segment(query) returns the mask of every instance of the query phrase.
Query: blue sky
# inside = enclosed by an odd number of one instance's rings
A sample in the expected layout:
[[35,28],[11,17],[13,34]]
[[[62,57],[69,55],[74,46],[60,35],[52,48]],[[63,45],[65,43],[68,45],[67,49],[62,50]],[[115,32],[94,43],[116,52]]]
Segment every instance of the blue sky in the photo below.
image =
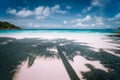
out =
[[115,28],[119,26],[120,26],[120,0],[1,0],[0,5],[0,21],[7,21],[21,27],[25,29],[41,29],[54,28],[61,29],[59,28],[66,29],[92,29],[111,28]]

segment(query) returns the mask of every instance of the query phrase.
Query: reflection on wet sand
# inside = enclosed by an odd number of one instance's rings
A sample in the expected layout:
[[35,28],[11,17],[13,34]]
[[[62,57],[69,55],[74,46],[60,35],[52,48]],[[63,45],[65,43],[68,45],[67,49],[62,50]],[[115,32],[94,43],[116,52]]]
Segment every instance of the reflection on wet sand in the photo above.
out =
[[[59,39],[47,40],[47,39],[27,38],[22,39],[8,38],[0,38],[0,43],[5,42],[9,40],[12,40],[6,44],[0,44],[0,64],[0,80],[41,80],[39,79],[46,80],[79,80],[79,79],[83,80],[83,78],[87,79],[88,80],[98,80],[100,79],[96,78],[96,72],[97,70],[97,74],[100,75],[101,80],[116,80],[120,79],[120,75],[119,77],[120,71],[120,57],[118,56],[116,56],[105,51],[107,49],[99,49],[99,51],[94,51],[94,47],[91,47],[84,44],[86,43],[79,42],[73,41],[75,40]],[[115,43],[119,44],[119,39],[113,38],[112,39],[111,37],[113,45]],[[112,51],[116,52],[120,51],[117,49],[120,48],[120,46],[114,46],[114,50],[113,48]],[[90,79],[89,77],[86,77],[86,75],[90,75]],[[101,75],[105,72],[105,76]],[[85,64],[89,64],[90,65],[85,65]],[[91,77],[92,74],[92,79]]]

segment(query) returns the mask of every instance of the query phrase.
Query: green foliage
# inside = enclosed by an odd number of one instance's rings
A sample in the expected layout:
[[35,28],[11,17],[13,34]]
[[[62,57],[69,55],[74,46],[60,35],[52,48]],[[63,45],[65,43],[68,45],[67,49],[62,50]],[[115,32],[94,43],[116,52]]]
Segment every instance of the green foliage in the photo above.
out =
[[120,27],[116,28],[120,30]]
[[6,22],[4,22],[0,21],[0,30],[14,30],[15,29],[16,30],[21,29],[21,28],[10,23]]

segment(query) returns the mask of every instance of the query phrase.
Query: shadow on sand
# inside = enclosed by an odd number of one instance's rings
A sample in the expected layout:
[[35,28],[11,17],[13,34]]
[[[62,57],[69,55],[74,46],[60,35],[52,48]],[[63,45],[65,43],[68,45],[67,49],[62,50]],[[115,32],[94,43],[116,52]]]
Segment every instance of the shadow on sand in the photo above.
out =
[[[0,38],[0,80],[12,80],[12,78],[14,74],[16,71],[14,71],[18,65],[19,65],[29,57],[28,68],[32,66],[37,56],[45,58],[56,58],[61,59],[71,80],[80,80],[78,76],[77,75],[74,70],[69,63],[69,60],[74,61],[74,59],[73,59],[76,55],[80,55],[84,57],[89,60],[94,61],[98,60],[99,62],[100,60],[101,64],[107,68],[109,72],[107,73],[106,73],[103,71],[95,69],[92,65],[85,65],[92,70],[90,71],[92,72],[82,72],[82,75],[88,80],[119,80],[120,78],[120,57],[115,56],[106,52],[102,49],[101,48],[99,52],[94,52],[96,51],[92,50],[92,47],[86,46],[85,43],[81,43],[73,41],[74,40],[60,39],[50,40],[30,38],[21,39],[7,38]],[[105,74],[100,76],[100,77],[102,76],[104,77],[105,75],[105,78],[97,79],[99,78],[93,79],[88,79],[89,75],[87,78],[86,75],[92,74],[92,76],[98,76],[94,75],[94,71],[95,72],[102,74],[103,73]],[[48,50],[52,48],[57,49],[58,52]],[[79,53],[75,53],[79,51],[81,53],[77,54]],[[116,51],[118,50],[113,50]]]
[[113,80],[112,77],[111,75],[110,77],[110,74],[100,69],[96,69],[95,67],[90,64],[86,64],[86,66],[92,71],[85,72],[81,72],[81,73],[84,77],[84,79],[91,80]]

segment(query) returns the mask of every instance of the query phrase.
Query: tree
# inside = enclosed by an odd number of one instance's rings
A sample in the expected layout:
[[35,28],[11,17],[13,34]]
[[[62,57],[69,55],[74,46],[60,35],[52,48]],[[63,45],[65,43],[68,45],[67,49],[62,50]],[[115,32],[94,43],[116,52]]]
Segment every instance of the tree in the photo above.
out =
[[0,29],[3,30],[15,30],[13,29],[17,30],[15,29],[21,29],[21,28],[10,23],[6,22],[4,22],[0,21]]

